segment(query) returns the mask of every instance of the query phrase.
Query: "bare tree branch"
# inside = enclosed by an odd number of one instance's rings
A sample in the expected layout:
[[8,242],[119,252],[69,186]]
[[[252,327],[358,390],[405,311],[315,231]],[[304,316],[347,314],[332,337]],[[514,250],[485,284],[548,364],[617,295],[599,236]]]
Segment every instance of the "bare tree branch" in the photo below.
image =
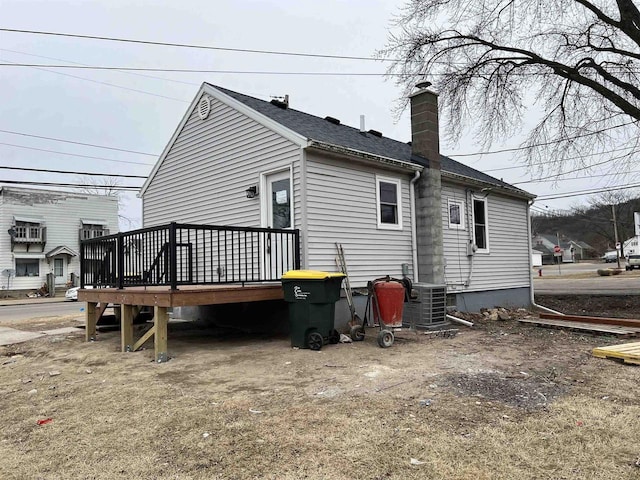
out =
[[456,142],[465,128],[472,128],[483,148],[502,141],[521,131],[528,105],[536,104],[543,112],[524,144],[529,162],[553,156],[556,171],[564,163],[564,159],[636,142],[640,132],[640,12],[632,0],[495,0],[408,0],[385,49],[379,52],[380,57],[397,59],[389,69],[408,94],[416,83],[427,77],[439,92],[449,139]]

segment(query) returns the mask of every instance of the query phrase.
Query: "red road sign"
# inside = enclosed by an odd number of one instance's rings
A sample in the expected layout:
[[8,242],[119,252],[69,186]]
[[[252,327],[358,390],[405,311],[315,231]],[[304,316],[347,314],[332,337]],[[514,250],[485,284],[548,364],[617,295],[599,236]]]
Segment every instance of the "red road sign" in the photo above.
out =
[[554,245],[554,253],[561,253],[561,249],[560,246],[556,245],[555,247]]

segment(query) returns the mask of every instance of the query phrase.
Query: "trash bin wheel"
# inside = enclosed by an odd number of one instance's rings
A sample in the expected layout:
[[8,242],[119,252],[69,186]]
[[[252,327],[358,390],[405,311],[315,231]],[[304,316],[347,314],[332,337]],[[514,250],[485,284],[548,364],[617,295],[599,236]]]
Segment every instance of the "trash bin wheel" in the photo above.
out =
[[322,347],[324,342],[323,335],[315,331],[308,334],[307,343],[308,347],[312,350],[319,351]]
[[365,337],[365,331],[363,326],[361,325],[357,325],[350,328],[350,335],[353,341],[363,341]]
[[333,329],[330,334],[329,337],[329,343],[334,344],[335,344],[339,343],[340,339],[340,334],[337,330]]
[[388,330],[381,330],[378,335],[377,337],[377,341],[380,347],[384,348],[388,348],[389,347],[393,344],[394,340],[394,335],[392,331]]

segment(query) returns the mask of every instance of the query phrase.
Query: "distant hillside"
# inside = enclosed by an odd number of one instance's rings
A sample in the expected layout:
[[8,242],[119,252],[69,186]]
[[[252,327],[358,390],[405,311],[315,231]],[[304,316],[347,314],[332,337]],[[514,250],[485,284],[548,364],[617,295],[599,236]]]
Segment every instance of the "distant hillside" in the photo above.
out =
[[[615,241],[611,205],[597,204],[590,207],[575,208],[567,213],[554,213],[532,216],[532,234],[548,234],[555,235],[559,233],[562,239],[580,241],[584,241],[593,247],[598,255],[615,247]],[[621,242],[634,235],[633,212],[640,212],[640,197],[620,203],[616,206],[616,213],[619,238]]]

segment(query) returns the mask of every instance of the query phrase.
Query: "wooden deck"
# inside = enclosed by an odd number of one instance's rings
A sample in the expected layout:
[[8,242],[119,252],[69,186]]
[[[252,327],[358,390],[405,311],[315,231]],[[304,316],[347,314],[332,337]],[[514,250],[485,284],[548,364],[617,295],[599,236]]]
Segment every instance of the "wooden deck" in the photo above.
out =
[[[249,302],[284,299],[284,294],[280,282],[243,285],[194,285],[172,290],[167,287],[128,287],[121,289],[114,288],[80,289],[77,300],[87,302],[86,315],[86,341],[96,341],[96,324],[109,304],[120,305],[121,331],[121,348],[123,352],[134,352],[153,336],[154,342],[155,358],[157,362],[164,362],[168,360],[167,348],[168,340],[167,336],[168,308],[175,307]],[[133,322],[137,309],[144,306],[154,307],[154,324],[141,338],[134,342]]]
[[271,283],[236,285],[205,285],[181,287],[177,290],[171,290],[167,287],[128,287],[121,289],[112,288],[82,289],[78,291],[78,300],[87,302],[100,303],[108,303],[126,305],[173,307],[248,302],[284,299],[281,283]]

